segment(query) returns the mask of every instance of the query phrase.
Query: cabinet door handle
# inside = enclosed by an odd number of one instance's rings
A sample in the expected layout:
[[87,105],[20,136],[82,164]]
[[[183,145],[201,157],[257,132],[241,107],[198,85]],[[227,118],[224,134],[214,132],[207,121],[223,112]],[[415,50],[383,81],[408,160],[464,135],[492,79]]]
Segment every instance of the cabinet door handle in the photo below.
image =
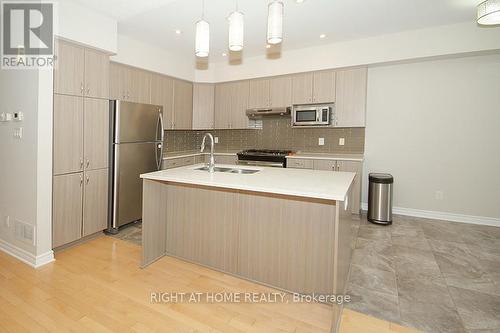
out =
[[80,90],[83,95],[84,92],[84,85],[82,81],[81,83]]
[[80,160],[80,169],[83,169],[84,163],[84,161],[82,157]]
[[89,95],[90,93],[90,89],[89,85],[87,85],[86,94]]
[[83,178],[80,174],[80,186],[82,186],[83,182]]
[[90,180],[88,175],[86,178],[86,184],[89,184],[89,180]]
[[86,168],[89,168],[90,162],[90,161],[88,158],[86,161]]

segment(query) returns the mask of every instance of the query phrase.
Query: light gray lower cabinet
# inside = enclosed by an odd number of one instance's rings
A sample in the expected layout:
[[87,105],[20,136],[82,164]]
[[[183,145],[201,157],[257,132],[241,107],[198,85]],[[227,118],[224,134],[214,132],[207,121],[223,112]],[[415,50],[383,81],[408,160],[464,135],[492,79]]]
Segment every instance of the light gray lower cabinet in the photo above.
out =
[[360,209],[361,197],[362,175],[362,162],[355,161],[333,160],[314,160],[314,170],[340,171],[347,172],[352,172],[356,173],[356,175],[353,186],[353,189],[351,193],[351,208],[352,213],[359,214]]
[[313,169],[313,160],[303,159],[287,159],[287,168],[306,169]]
[[57,248],[106,229],[107,223],[108,201],[108,169],[89,170],[84,172],[53,176],[53,233],[52,242],[53,248]]
[[361,198],[362,176],[362,162],[355,161],[323,160],[301,159],[287,159],[287,168],[308,169],[331,171],[335,171],[352,172],[356,173],[350,200],[351,200],[352,213],[359,214],[360,210]]

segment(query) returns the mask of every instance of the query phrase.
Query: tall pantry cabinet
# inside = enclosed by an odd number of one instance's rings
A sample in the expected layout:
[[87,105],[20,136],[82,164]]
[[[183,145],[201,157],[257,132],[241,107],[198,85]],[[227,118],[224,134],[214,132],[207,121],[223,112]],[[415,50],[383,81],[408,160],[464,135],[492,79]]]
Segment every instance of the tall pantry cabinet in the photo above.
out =
[[56,44],[56,61],[54,71],[53,148],[53,232],[52,243],[54,249],[104,230],[107,225],[108,201],[109,104],[109,54],[64,41],[58,40]]

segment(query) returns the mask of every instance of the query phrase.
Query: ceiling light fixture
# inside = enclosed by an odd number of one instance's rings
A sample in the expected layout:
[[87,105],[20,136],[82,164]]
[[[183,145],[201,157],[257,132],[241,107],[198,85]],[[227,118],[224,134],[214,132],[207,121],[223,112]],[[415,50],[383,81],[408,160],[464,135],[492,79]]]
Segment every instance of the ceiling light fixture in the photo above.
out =
[[322,34],[318,37],[320,37],[320,39],[322,39],[326,38],[326,34]]
[[500,0],[487,0],[477,5],[477,23],[481,25],[496,25],[500,24]]
[[282,42],[283,38],[283,25],[284,5],[281,0],[273,0],[268,6],[268,15],[267,38],[267,42],[270,44],[278,44]]
[[269,45],[268,43],[266,46],[267,49],[270,49],[271,47],[270,43]]
[[229,22],[229,50],[237,52],[243,50],[244,40],[244,16],[242,12],[238,11],[238,3],[236,0],[236,10],[230,14],[228,18]]
[[183,32],[181,30],[177,29],[176,28],[175,32],[178,36],[179,35]]
[[202,0],[202,18],[196,24],[195,50],[195,55],[198,57],[208,57],[209,53],[209,23],[204,20],[204,0]]
[[223,52],[225,53],[222,53],[223,58],[224,57],[227,57],[227,53]]
[[295,0],[295,2],[299,4],[304,2],[304,0]]

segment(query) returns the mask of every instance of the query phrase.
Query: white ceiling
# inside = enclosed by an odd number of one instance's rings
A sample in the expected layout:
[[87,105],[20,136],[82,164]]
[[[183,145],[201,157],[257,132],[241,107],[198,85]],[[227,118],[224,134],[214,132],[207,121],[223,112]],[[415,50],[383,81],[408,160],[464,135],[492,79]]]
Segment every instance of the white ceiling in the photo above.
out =
[[[283,51],[335,42],[350,40],[421,28],[471,21],[475,20],[475,8],[480,0],[306,0],[299,5],[293,0],[284,0],[285,5],[284,36]],[[194,53],[195,23],[201,16],[201,0],[77,0],[82,4],[100,11],[117,19],[119,33],[191,57]],[[267,0],[238,0],[239,8],[245,15],[245,46],[243,56],[264,55],[266,51]],[[210,60],[215,61],[222,59],[221,53],[227,52],[227,16],[235,7],[235,0],[205,0],[205,18],[210,24],[211,33]],[[180,29],[183,34],[175,35],[175,29]],[[319,34],[327,34],[326,38],[320,39]]]

